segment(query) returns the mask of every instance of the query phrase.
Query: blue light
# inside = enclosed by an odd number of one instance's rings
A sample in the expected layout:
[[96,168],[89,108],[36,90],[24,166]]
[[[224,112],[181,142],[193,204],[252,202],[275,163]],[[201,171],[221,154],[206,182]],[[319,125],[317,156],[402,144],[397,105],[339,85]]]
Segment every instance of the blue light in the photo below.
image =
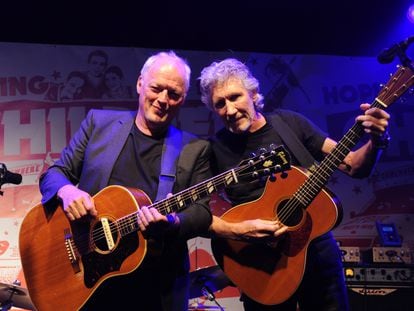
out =
[[410,22],[413,23],[414,23],[414,5],[411,5],[408,9],[407,13],[407,17]]

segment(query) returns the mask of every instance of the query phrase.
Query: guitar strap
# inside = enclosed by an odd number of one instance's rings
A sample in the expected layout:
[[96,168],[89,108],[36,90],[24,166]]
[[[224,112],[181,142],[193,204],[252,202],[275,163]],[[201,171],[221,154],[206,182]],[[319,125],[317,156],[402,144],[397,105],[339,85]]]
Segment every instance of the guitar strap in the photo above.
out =
[[314,171],[317,164],[314,158],[299,139],[287,123],[277,114],[270,115],[272,125],[278,133],[285,144],[293,154],[293,155],[299,162],[302,167],[306,168],[310,171]]
[[163,146],[161,160],[161,167],[157,195],[155,201],[158,201],[165,198],[167,194],[172,192],[174,183],[176,179],[176,164],[178,160],[179,155],[182,148],[182,132],[175,127],[174,126],[170,126],[166,137]]

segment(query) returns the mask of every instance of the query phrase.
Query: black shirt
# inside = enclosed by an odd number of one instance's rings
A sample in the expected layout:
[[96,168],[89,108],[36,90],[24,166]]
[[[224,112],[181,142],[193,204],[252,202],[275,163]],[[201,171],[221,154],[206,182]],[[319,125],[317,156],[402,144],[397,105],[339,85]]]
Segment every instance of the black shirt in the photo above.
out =
[[162,149],[164,141],[164,136],[160,137],[147,136],[140,131],[134,123],[130,133],[124,146],[114,166],[109,182],[110,185],[120,185],[138,188],[145,192],[153,202],[156,197],[158,186],[158,182],[160,170]]
[[[212,162],[212,168],[215,174],[223,172],[235,167],[243,160],[251,157],[252,152],[256,153],[262,148],[269,149],[270,144],[279,145],[284,145],[281,137],[272,126],[271,115],[266,116],[266,124],[258,130],[252,133],[235,134],[225,129],[220,130],[212,140],[212,144],[214,155]],[[327,136],[316,126],[309,120],[303,116],[292,111],[284,110],[278,110],[277,112],[282,119],[288,124],[299,139],[310,152],[316,160],[320,161],[324,156],[321,150],[323,142]],[[231,201],[235,205],[254,200],[262,195],[266,179],[251,180],[246,182],[231,185],[226,188],[226,194]],[[291,156],[293,165],[298,165],[297,161],[289,149],[285,146]]]

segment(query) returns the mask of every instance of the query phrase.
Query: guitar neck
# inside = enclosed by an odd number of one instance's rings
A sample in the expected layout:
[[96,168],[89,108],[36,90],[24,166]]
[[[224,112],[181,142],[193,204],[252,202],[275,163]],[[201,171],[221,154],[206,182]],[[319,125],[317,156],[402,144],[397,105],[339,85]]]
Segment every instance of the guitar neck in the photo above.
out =
[[[271,150],[249,159],[242,161],[238,167],[229,170],[189,188],[162,200],[153,203],[150,207],[155,208],[162,214],[165,215],[173,212],[177,212],[184,209],[198,200],[207,196],[225,186],[239,182],[239,179],[248,178],[258,178],[262,176],[267,176],[273,173],[282,171],[290,168],[290,156],[282,146],[273,146]],[[117,228],[120,228],[122,236],[139,230],[137,223],[137,212],[125,216],[117,221]]]
[[[150,207],[155,208],[162,214],[165,215],[173,212],[177,212],[184,209],[198,200],[207,196],[224,186],[229,185],[234,183],[238,183],[238,178],[240,174],[249,165],[245,165],[237,168],[229,170],[219,175],[193,186],[170,197],[156,202],[150,205]],[[137,223],[137,211],[121,218],[116,221],[118,228],[121,228],[121,234],[124,236],[128,234],[139,230],[139,227]]]
[[[364,127],[357,121],[347,132],[344,137],[340,140],[331,153],[327,155],[324,159],[315,169],[306,181],[298,190],[294,195],[294,199],[298,200],[302,206],[307,207],[326,184],[334,171],[343,161],[350,151],[358,142],[364,134]],[[375,100],[370,107],[377,107],[375,108],[385,109],[385,106],[379,100]]]
[[151,207],[156,208],[161,214],[165,215],[173,212],[177,212],[182,210],[199,200],[209,195],[225,186],[235,183],[238,183],[238,179],[239,173],[243,168],[239,168],[237,169],[232,169],[212,178],[193,186],[178,193],[169,198],[164,199],[154,203]]

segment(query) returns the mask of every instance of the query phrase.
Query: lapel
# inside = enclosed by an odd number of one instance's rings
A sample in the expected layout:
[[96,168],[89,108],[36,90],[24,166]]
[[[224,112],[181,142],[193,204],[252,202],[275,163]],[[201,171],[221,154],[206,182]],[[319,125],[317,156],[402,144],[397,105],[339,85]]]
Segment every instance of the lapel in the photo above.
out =
[[120,119],[115,122],[113,126],[112,131],[106,135],[105,139],[105,143],[110,146],[107,151],[105,156],[101,158],[103,159],[101,164],[104,168],[100,180],[98,181],[100,189],[107,186],[109,181],[110,175],[116,160],[118,157],[124,145],[132,127],[133,123],[135,119],[133,114],[124,114]]

